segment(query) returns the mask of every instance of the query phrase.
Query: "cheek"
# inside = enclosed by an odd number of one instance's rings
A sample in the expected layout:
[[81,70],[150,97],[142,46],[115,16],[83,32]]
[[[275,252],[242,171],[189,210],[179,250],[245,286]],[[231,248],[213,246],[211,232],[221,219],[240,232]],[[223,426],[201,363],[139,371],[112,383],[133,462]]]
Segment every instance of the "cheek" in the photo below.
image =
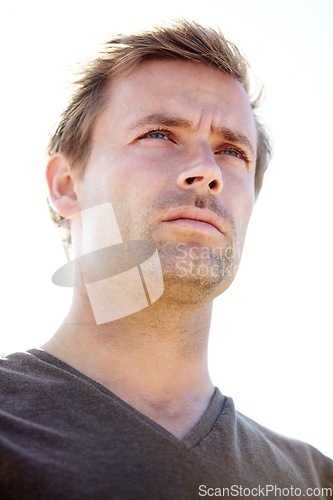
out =
[[222,203],[225,202],[234,218],[237,230],[237,234],[240,241],[243,241],[246,233],[248,223],[253,210],[255,199],[254,178],[251,172],[247,172],[246,175],[237,176],[239,175],[225,176],[223,177],[224,183],[224,187],[221,194]]
[[236,205],[237,203],[236,209],[242,228],[245,234],[253,209],[255,199],[254,192],[254,188],[252,184],[247,186],[247,189],[241,191],[236,199]]
[[235,202],[235,210],[239,205],[245,212],[250,211],[251,213],[255,200],[255,185],[254,172],[245,168],[233,169],[232,168],[226,169],[222,168],[223,186],[222,195],[224,194],[231,201]]
[[123,200],[126,187],[131,183],[127,175],[121,175],[121,170],[118,166],[118,161],[99,161],[91,162],[88,166],[84,177],[80,186],[80,195],[84,203],[91,206],[109,202],[116,203],[118,198]]

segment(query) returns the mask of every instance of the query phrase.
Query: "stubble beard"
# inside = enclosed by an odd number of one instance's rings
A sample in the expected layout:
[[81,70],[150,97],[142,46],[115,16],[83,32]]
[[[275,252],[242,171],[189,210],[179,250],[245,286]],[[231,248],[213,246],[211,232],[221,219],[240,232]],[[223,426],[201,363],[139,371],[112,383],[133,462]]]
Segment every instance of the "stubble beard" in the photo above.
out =
[[219,248],[205,247],[194,243],[162,244],[157,245],[163,272],[165,290],[165,294],[171,295],[177,300],[185,303],[188,302],[195,304],[205,302],[215,297],[224,291],[229,287],[233,280],[237,271],[238,263],[238,258],[233,245],[232,241],[228,241],[224,246]]
[[[173,194],[165,193],[164,199],[160,199],[147,213],[145,218],[141,214],[137,214],[136,220],[130,222],[130,218],[124,220],[122,226],[127,237],[131,235],[131,239],[142,239],[150,241],[156,245],[162,268],[164,284],[164,296],[172,297],[179,302],[202,303],[202,301],[211,300],[229,287],[233,280],[238,268],[240,256],[236,226],[232,217],[225,209],[217,207],[214,201],[210,203],[203,200],[194,199],[192,194],[184,193],[181,199],[175,199]],[[155,226],[146,225],[150,213],[155,213],[161,210],[181,205],[192,205],[202,208],[208,208],[227,220],[229,229],[228,234],[224,236],[224,240],[219,247],[202,245],[197,242],[186,242],[166,241]]]

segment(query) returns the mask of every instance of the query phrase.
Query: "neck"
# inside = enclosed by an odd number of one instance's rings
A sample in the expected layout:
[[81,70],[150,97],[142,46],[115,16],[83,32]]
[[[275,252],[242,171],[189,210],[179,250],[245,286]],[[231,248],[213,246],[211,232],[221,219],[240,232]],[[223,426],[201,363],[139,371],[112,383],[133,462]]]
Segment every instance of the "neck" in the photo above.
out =
[[207,362],[207,349],[211,310],[211,304],[207,304],[195,310],[168,304],[168,308],[160,301],[137,313],[104,325],[94,325],[88,308],[84,306],[82,299],[75,300],[67,318],[51,340],[43,346],[46,351],[64,361],[86,375],[107,387],[111,391],[147,416],[154,420],[179,437],[185,435],[199,419],[207,407],[214,390],[208,371]]

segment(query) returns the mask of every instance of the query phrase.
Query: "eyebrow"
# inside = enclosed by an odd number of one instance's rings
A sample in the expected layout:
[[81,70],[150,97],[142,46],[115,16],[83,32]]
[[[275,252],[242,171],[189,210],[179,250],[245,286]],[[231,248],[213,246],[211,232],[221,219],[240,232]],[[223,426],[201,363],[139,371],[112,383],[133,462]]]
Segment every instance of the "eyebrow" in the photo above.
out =
[[[154,125],[170,127],[193,128],[194,126],[192,122],[181,117],[160,113],[155,113],[146,116],[138,121],[131,124],[127,127],[131,130],[136,128],[148,125]],[[211,131],[221,136],[226,140],[235,143],[241,144],[250,150],[253,155],[255,155],[255,151],[253,145],[246,135],[240,132],[221,125],[214,126],[212,124]]]
[[133,129],[139,127],[147,125],[160,125],[172,127],[178,127],[189,128],[193,125],[190,121],[177,116],[162,114],[164,113],[154,113],[146,116],[142,119],[133,123],[129,127],[129,129]]
[[240,132],[223,126],[219,126],[217,127],[212,127],[212,130],[217,132],[218,134],[224,136],[225,140],[243,145],[249,149],[254,156],[255,152],[252,142],[248,139],[248,137],[247,136]]

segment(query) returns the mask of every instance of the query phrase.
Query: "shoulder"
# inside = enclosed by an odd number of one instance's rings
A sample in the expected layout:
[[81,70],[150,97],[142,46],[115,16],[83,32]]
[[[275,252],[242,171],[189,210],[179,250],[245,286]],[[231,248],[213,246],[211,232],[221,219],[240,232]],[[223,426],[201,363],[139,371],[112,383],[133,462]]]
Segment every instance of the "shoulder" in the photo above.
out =
[[41,354],[43,351],[37,349],[33,349],[25,352],[17,352],[0,357],[0,378],[3,382],[5,380],[15,382],[24,381],[31,382],[33,378],[39,379],[40,375],[44,375],[45,373],[50,372],[50,364],[46,363],[39,355],[39,351]]
[[34,400],[49,402],[57,397],[64,389],[64,387],[71,386],[70,382],[75,376],[65,369],[61,361],[57,360],[40,349],[32,349],[25,352],[16,352],[0,358],[0,410],[10,411],[11,407],[15,407],[16,412],[20,407],[23,413],[26,409],[29,401]]
[[19,403],[33,394],[37,387],[42,387],[45,382],[47,370],[47,366],[38,357],[34,355],[33,351],[17,352],[0,358],[0,409],[8,411],[13,403]]
[[27,351],[28,352],[17,352],[0,357],[0,378],[3,382],[6,378],[7,381],[21,379],[29,375],[34,373],[37,367],[39,361],[37,357]]
[[314,447],[302,441],[290,438],[276,432],[258,423],[241,413],[235,410],[233,402],[231,398],[226,398],[225,409],[229,415],[230,420],[234,418],[235,445],[244,451],[244,449],[250,461],[252,456],[256,456],[256,461],[261,460],[265,463],[265,466],[269,466],[269,462],[274,467],[282,463],[291,470],[301,477],[307,478],[311,477],[318,481],[326,480],[330,486],[333,486],[333,461]]

